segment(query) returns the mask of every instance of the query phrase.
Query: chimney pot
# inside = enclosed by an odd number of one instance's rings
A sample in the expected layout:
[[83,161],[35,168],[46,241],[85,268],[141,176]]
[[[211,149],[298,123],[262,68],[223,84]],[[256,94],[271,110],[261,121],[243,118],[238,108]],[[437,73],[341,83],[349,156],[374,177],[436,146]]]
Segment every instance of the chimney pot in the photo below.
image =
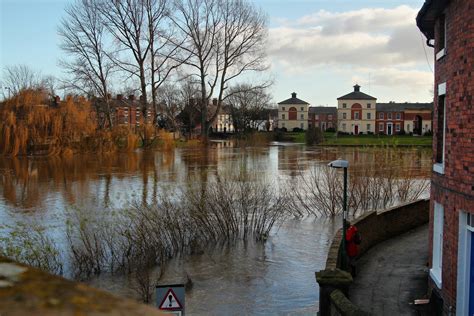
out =
[[135,100],[135,96],[133,95],[129,95],[128,99],[129,97],[129,100],[134,101]]
[[117,100],[122,100],[123,99],[123,95],[121,94],[117,94]]

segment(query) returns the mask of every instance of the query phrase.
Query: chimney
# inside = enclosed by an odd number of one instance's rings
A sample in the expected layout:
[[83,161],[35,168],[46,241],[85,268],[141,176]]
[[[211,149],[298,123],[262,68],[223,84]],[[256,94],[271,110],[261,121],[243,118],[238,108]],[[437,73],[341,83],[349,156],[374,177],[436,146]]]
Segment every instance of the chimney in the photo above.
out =
[[296,98],[297,94],[298,93],[293,92],[291,95],[292,95],[292,98]]
[[110,100],[112,99],[112,96],[109,92],[107,95],[107,99]]
[[117,98],[116,96],[117,100],[122,100],[123,99],[123,95],[121,94],[117,94]]
[[359,92],[360,91],[360,87],[357,83],[355,86],[354,84],[354,92]]
[[213,98],[212,103],[214,106],[217,106],[218,102],[218,99],[217,98]]
[[58,105],[60,101],[60,97],[56,95],[54,101],[55,99],[55,104]]
[[129,95],[129,97],[128,97],[130,101],[134,101],[135,100],[135,96],[133,95]]

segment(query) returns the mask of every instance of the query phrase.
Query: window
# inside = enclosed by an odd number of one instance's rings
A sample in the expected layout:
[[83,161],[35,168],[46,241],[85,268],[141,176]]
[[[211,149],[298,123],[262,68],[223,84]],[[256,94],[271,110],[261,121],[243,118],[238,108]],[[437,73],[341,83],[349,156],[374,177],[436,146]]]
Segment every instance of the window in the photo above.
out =
[[383,123],[379,123],[379,131],[382,132],[384,131],[384,124]]
[[342,113],[343,117],[343,119],[346,119],[347,114],[346,113]]
[[283,120],[285,119],[285,114],[283,114],[281,115]]
[[367,130],[368,132],[371,131],[371,124],[367,124]]
[[396,119],[399,120],[401,119],[401,113],[396,113]]
[[438,35],[438,43],[436,43],[437,48],[436,59],[437,61],[445,55],[446,45],[446,24],[445,15],[443,15],[439,18],[437,31]]
[[442,285],[442,267],[443,245],[443,237],[444,215],[444,209],[442,205],[436,202],[434,204],[433,231],[433,245],[432,262],[432,266],[430,270],[430,275],[433,280],[436,284],[439,289]]
[[387,119],[390,120],[392,119],[392,113],[388,112],[390,113],[387,113]]
[[300,120],[301,118],[303,121],[304,118],[304,114],[301,114],[300,116]]
[[345,103],[343,103],[342,106],[343,108],[347,108],[347,104]]
[[304,123],[302,123],[300,125],[302,130],[303,128],[304,130]]
[[410,124],[407,124],[407,131],[410,132],[411,132],[411,128]]
[[282,111],[285,111],[285,107],[282,107]]
[[354,115],[354,119],[357,120],[359,119],[359,112],[355,112]]
[[446,127],[446,104],[445,100],[446,88],[446,83],[443,83],[438,86],[438,102],[437,106],[436,137],[436,162],[433,168],[436,172],[443,174],[444,172],[445,149]]
[[315,115],[315,119],[318,120],[319,120],[319,115]]
[[400,123],[396,123],[396,131],[399,132],[400,132],[401,126],[400,128]]
[[384,113],[379,113],[379,119],[384,119]]
[[371,117],[371,113],[367,113],[367,119],[369,119],[370,121]]
[[282,127],[285,127],[285,123],[282,123]]
[[367,103],[367,108],[370,109],[371,107],[371,103]]
[[304,107],[301,107],[301,111],[304,111]]
[[346,131],[346,124],[344,123],[343,122],[342,127],[343,131]]
[[328,120],[332,120],[333,119],[332,114],[329,114],[328,116]]

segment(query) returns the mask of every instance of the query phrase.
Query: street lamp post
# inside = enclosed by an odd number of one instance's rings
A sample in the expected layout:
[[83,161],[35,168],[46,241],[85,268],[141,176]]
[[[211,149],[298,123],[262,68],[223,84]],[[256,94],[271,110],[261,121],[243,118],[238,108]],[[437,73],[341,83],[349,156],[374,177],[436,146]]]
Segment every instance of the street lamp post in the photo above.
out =
[[334,168],[343,168],[344,172],[344,179],[343,198],[343,202],[342,225],[342,242],[341,249],[342,247],[341,256],[341,264],[343,269],[347,269],[346,260],[346,226],[345,224],[347,216],[347,170],[349,166],[349,162],[346,160],[339,159],[329,163],[328,166]]

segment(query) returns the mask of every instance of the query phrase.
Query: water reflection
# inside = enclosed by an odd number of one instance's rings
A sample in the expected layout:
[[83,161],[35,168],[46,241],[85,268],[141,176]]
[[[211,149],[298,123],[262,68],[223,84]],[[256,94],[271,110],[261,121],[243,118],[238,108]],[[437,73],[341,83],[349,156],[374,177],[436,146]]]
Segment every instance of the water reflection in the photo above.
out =
[[[326,148],[274,143],[270,146],[239,148],[227,141],[213,143],[208,149],[198,148],[179,148],[169,151],[141,151],[101,156],[95,155],[79,155],[66,160],[59,157],[45,158],[14,158],[0,157],[0,219],[4,223],[35,220],[44,226],[60,230],[64,228],[64,209],[75,207],[87,208],[91,212],[123,207],[133,202],[143,202],[156,203],[160,194],[166,190],[176,190],[191,180],[204,183],[213,177],[238,170],[246,171],[256,177],[264,177],[277,184],[284,185],[286,180],[294,179],[301,172],[307,172],[313,168],[325,168],[329,161],[342,157],[350,161],[352,174],[368,169],[377,170],[392,167],[409,171],[410,176],[424,178],[429,176],[431,161],[431,151],[420,149]],[[274,229],[271,237],[265,245],[246,244],[242,243],[234,247],[220,248],[202,254],[172,260],[165,275],[164,283],[188,272],[194,282],[194,287],[186,297],[189,314],[267,314],[293,312],[312,315],[317,309],[318,292],[313,273],[323,267],[331,238],[340,221],[306,219],[289,221]],[[136,297],[126,278],[102,276],[90,283],[125,296]]]

